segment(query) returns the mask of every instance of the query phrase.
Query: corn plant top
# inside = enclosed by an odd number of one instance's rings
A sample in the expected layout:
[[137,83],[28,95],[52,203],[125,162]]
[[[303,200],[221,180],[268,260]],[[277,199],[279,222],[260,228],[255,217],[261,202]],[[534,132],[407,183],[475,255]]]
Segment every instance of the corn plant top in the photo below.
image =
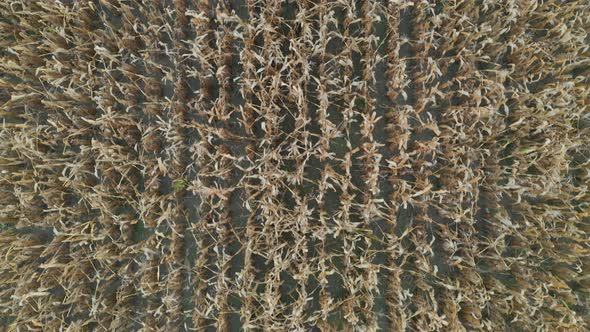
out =
[[137,0],[49,1],[7,0],[0,5],[0,329],[10,331],[586,331],[590,328],[590,165],[589,58],[590,3],[586,0],[307,1],[251,0]]

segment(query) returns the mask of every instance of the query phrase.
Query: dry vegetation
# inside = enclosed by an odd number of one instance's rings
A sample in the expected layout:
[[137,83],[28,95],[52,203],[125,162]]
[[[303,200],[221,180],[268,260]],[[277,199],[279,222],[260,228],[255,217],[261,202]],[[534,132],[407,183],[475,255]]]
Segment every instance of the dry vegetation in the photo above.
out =
[[590,327],[590,223],[589,1],[583,0],[298,1],[135,0],[51,1],[4,0],[0,4],[0,311],[0,326],[10,331],[177,331],[181,330],[348,331],[587,331]]

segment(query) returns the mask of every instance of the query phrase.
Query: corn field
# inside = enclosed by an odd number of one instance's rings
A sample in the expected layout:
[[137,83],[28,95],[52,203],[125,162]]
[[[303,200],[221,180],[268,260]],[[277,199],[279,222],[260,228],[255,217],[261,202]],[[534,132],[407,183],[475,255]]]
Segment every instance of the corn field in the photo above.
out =
[[344,0],[92,0],[3,0],[0,7],[0,331],[589,331],[590,319],[590,6],[589,0],[396,0],[366,1]]

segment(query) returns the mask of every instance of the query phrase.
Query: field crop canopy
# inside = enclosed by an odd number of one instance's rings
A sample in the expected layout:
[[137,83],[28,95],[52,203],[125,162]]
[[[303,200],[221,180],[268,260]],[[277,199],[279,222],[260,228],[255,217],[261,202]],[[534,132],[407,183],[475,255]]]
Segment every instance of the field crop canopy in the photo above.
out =
[[586,331],[590,330],[590,4],[589,0],[392,0],[370,1],[344,0],[1,0],[0,13],[0,331]]

